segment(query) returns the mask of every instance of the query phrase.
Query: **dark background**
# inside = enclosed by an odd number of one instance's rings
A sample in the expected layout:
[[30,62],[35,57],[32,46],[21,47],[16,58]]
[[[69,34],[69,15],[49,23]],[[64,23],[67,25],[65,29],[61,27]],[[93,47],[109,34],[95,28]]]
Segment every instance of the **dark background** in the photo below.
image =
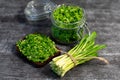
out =
[[[96,31],[98,34],[96,41],[97,43],[102,44],[106,44],[107,48],[104,49],[99,52],[99,56],[105,57],[111,63],[108,65],[106,65],[102,62],[95,60],[93,60],[82,65],[80,65],[71,70],[62,78],[60,78],[53,73],[48,65],[42,68],[35,68],[29,64],[25,62],[19,57],[16,55],[17,53],[15,45],[16,42],[27,34],[36,32],[45,34],[49,36],[50,36],[50,29],[51,23],[49,19],[39,22],[39,25],[32,25],[27,23],[25,19],[23,11],[25,7],[30,0],[0,0],[0,80],[119,80],[120,78],[120,0],[51,0],[54,1],[58,4],[65,3],[69,3],[79,5],[84,8],[86,12],[86,16],[89,27],[91,31]],[[57,44],[59,48],[66,51],[70,49],[72,47],[68,45],[63,45]]]

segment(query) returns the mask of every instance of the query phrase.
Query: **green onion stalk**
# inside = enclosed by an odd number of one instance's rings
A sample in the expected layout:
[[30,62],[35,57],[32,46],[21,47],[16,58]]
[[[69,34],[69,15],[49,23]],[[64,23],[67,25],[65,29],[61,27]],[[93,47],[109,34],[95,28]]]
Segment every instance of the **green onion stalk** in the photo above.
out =
[[50,61],[50,66],[54,73],[55,72],[58,76],[63,77],[66,73],[67,72],[71,69],[80,64],[86,63],[85,62],[90,60],[93,59],[98,59],[103,61],[107,63],[109,62],[105,59],[101,57],[98,57],[98,50],[100,50],[106,47],[107,46],[103,45],[95,44],[96,32],[92,32],[92,33],[91,35],[87,35],[83,38],[81,40],[78,44],[66,53],[60,56],[53,58],[51,62]]

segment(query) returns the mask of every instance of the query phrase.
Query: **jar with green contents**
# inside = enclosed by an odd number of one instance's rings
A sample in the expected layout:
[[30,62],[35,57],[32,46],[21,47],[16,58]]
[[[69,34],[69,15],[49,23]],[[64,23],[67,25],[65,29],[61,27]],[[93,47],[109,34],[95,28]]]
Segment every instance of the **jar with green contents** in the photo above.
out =
[[60,43],[67,44],[74,43],[80,40],[81,40],[81,39],[83,36],[85,32],[86,29],[88,33],[89,31],[86,25],[86,20],[85,16],[84,11],[81,7],[73,5],[67,5],[63,4],[61,5],[57,5],[59,6],[55,9],[53,11],[51,14],[52,27],[51,28],[52,35],[55,40]]

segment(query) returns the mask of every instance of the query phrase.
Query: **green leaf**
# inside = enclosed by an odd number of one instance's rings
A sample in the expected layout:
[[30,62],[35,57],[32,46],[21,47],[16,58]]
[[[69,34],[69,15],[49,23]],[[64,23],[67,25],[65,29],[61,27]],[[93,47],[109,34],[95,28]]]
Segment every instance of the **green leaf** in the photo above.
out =
[[50,56],[52,56],[57,52],[58,52],[57,48],[56,48],[55,44],[50,38],[45,36],[46,35],[34,34],[30,34],[26,36],[24,40],[21,40],[16,43],[16,44],[18,47],[21,53],[25,56],[30,60],[34,62],[43,62],[47,60]]

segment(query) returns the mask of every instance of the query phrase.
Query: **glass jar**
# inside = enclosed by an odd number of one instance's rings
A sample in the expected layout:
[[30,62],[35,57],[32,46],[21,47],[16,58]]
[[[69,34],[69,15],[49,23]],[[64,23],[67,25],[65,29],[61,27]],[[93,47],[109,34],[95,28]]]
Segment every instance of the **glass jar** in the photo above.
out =
[[[86,20],[84,10],[82,9],[83,16],[79,21],[72,23],[67,23],[59,21],[54,19],[53,15],[54,11],[51,13],[51,17],[52,25],[51,30],[52,36],[57,42],[65,44],[69,44],[77,42],[80,40],[81,40],[85,33],[91,34],[90,33],[90,32],[86,24]],[[61,6],[62,5],[58,5],[58,6],[55,10]]]
[[49,18],[49,16],[52,11],[57,5],[53,2],[52,2],[49,0],[33,0],[29,2],[28,3],[25,9],[24,8],[24,13],[28,21],[37,21],[42,20],[48,18]]

